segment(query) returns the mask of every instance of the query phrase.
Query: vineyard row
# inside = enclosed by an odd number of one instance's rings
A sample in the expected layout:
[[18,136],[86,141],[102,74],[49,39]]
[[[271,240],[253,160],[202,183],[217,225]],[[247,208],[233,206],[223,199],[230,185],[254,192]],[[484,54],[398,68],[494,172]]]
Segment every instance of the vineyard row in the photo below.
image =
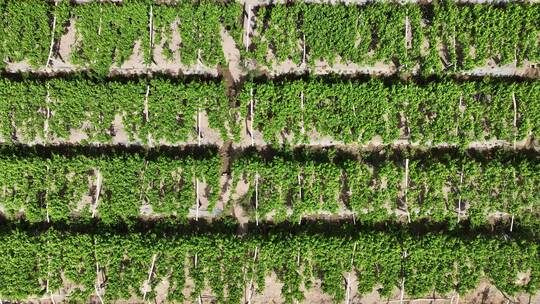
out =
[[280,65],[290,63],[299,68],[312,68],[323,63],[329,66],[348,64],[360,66],[372,66],[378,63],[400,72],[427,75],[468,71],[491,65],[535,66],[540,60],[540,5],[531,3],[461,4],[450,1],[437,1],[427,4],[403,4],[376,2],[359,5],[338,5],[307,3],[265,5],[253,7],[234,2],[198,1],[178,1],[175,5],[155,3],[150,0],[133,0],[120,3],[98,2],[75,4],[65,1],[52,2],[37,0],[20,1],[12,0],[0,0],[0,9],[4,30],[0,42],[0,67],[23,62],[35,68],[47,68],[59,61],[62,66],[83,68],[105,75],[114,67],[121,67],[135,55],[141,68],[157,65],[164,68],[173,62],[181,62],[180,69],[227,66],[226,53],[238,54],[241,68],[280,70]]
[[0,210],[6,219],[15,221],[21,219],[31,222],[83,222],[94,219],[110,224],[148,219],[170,218],[182,221],[189,219],[216,218],[233,214],[240,221],[253,223],[290,221],[296,223],[321,215],[338,216],[347,215],[351,222],[373,223],[390,222],[420,222],[424,220],[456,227],[463,224],[478,228],[498,224],[511,232],[517,228],[530,229],[537,226],[540,212],[540,163],[537,157],[500,151],[478,155],[458,152],[418,154],[388,152],[383,158],[378,153],[354,155],[334,150],[319,151],[309,150],[263,152],[247,151],[234,155],[232,159],[219,157],[215,150],[205,149],[182,153],[153,150],[142,151],[100,150],[88,153],[74,148],[63,148],[64,150],[3,147],[0,156]]
[[166,78],[106,80],[91,80],[82,76],[68,79],[22,80],[0,78],[0,139],[6,143],[74,143],[78,144],[101,143],[141,144],[149,146],[188,144],[210,144],[219,145],[229,140],[242,145],[353,144],[393,144],[402,140],[423,146],[446,145],[468,147],[473,143],[502,141],[515,146],[540,137],[540,83],[535,81],[513,82],[486,79],[461,81],[446,79],[424,82],[402,82],[397,80],[320,78],[313,78],[256,82],[248,81],[238,88],[227,88],[225,82],[204,80],[171,80]]
[[319,284],[321,289],[336,302],[350,301],[351,295],[361,295],[377,290],[381,297],[386,299],[424,296],[438,295],[458,297],[475,288],[481,280],[486,279],[510,299],[519,292],[533,293],[539,289],[540,263],[538,247],[534,242],[481,236],[464,238],[433,233],[415,236],[398,231],[353,233],[347,236],[296,234],[278,232],[265,235],[249,235],[241,238],[225,234],[197,235],[170,235],[159,233],[73,233],[51,229],[37,235],[23,230],[1,231],[0,236],[2,258],[0,262],[0,299],[13,301],[34,298],[62,300],[57,294],[62,288],[72,301],[86,302],[92,297],[95,302],[109,302],[113,300],[133,298],[151,301],[157,297],[168,302],[183,301],[200,302],[202,296],[210,295],[219,303],[245,303],[263,293],[268,278],[274,276],[281,296],[287,304],[302,301],[305,293]]

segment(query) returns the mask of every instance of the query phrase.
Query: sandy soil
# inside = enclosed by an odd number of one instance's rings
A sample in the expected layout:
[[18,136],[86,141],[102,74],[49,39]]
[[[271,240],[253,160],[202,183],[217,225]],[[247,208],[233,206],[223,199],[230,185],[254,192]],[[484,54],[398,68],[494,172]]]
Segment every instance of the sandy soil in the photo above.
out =
[[[421,298],[410,298],[404,293],[403,304],[454,304],[458,303],[477,304],[525,304],[540,303],[540,295],[519,294],[515,296],[509,296],[502,293],[488,282],[484,280],[473,290],[461,297],[454,293],[443,295],[428,296]],[[265,279],[265,285],[261,294],[256,292],[257,284],[248,277],[245,278],[245,303],[262,304],[273,303],[277,304],[285,303],[281,293],[283,284],[272,271]],[[381,304],[400,303],[400,291],[396,287],[390,298],[382,298],[375,287],[372,292],[360,295],[356,293],[357,279],[353,273],[350,277],[351,286],[348,304]],[[70,292],[77,287],[64,278],[64,287],[42,297],[32,297],[23,303],[53,304],[52,297],[55,303],[64,303]],[[298,303],[317,304],[334,303],[330,295],[323,293],[320,287],[321,281],[316,279],[312,288],[308,290],[302,289],[305,299]],[[156,303],[166,303],[165,299],[169,285],[167,277],[161,279],[155,288],[157,295]],[[186,283],[183,291],[185,298],[190,299],[194,284],[189,275],[189,270],[185,267]],[[201,303],[213,303],[214,297],[210,288],[206,286],[201,294]],[[133,296],[128,300],[120,300],[112,303],[124,303],[128,304],[143,303],[142,299]],[[198,303],[198,300],[192,301],[188,300],[184,303]],[[348,273],[343,275],[348,278]],[[107,290],[101,290],[102,294]]]
[[[318,61],[312,67],[308,67],[304,64],[296,65],[289,61],[274,64],[272,68],[250,62],[241,63],[239,47],[225,30],[221,27],[222,47],[230,71],[235,81],[239,81],[247,73],[242,66],[246,65],[250,70],[263,71],[271,77],[287,74],[300,74],[309,73],[319,75],[333,74],[354,75],[358,74],[379,75],[393,75],[397,70],[395,66],[380,62],[370,66],[363,66],[342,61],[338,58],[336,62],[331,64],[323,61]],[[217,67],[209,67],[202,64],[195,64],[191,66],[185,66],[180,61],[179,46],[181,41],[177,28],[178,20],[171,25],[173,32],[173,38],[171,42],[172,50],[175,55],[173,60],[166,59],[163,54],[164,41],[154,46],[152,63],[148,65],[143,62],[140,41],[136,41],[132,56],[119,67],[111,67],[111,74],[140,75],[148,73],[166,73],[174,75],[184,74],[205,75],[218,77]],[[84,71],[84,68],[73,65],[70,61],[72,46],[80,39],[76,33],[75,20],[71,19],[67,32],[57,40],[59,57],[53,54],[51,67],[31,68],[27,61],[8,63],[6,71],[11,73],[30,72],[38,74],[53,75],[59,73],[64,73]],[[461,72],[457,75],[494,76],[513,76],[535,78],[540,77],[540,69],[534,63],[524,62],[522,66],[518,67],[514,64],[497,66],[492,63],[466,72]],[[269,0],[262,1],[252,0],[239,1],[246,5],[245,10],[251,10],[251,20],[244,19],[244,44],[249,42],[250,37],[258,35],[253,29],[255,16],[253,12],[254,7],[269,4]],[[406,19],[404,26],[406,39],[405,43],[407,48],[412,48],[412,30],[410,24]],[[361,4],[367,0],[323,1],[314,0],[310,2]],[[474,0],[473,2],[492,2],[481,0]],[[279,0],[274,3],[285,3],[285,0]],[[87,2],[93,0],[77,0],[81,2]],[[250,12],[245,12],[246,16]]]

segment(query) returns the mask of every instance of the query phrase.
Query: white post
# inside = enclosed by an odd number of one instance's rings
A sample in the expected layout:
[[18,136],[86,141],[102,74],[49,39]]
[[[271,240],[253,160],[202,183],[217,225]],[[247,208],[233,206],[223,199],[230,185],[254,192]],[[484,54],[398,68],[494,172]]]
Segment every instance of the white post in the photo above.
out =
[[149,20],[149,26],[150,44],[150,48],[152,51],[154,42],[153,25],[153,6],[152,3],[150,7]]
[[100,282],[99,271],[99,267],[96,250],[95,251],[97,244],[96,245],[96,240],[94,237],[94,255],[96,263],[96,280],[95,289],[96,295],[97,295],[100,302],[100,304],[104,304],[103,300],[100,294],[100,291],[101,287],[98,287],[102,284]]
[[94,207],[92,211],[92,218],[94,218],[96,214],[98,206],[99,197],[101,189],[102,183],[102,177],[100,172],[99,169],[95,169],[96,179],[96,191],[94,195],[94,200],[95,202]]
[[405,50],[412,48],[412,44],[410,40],[412,35],[411,31],[410,22],[408,15],[407,15],[405,19]]
[[[100,8],[100,13],[98,29],[98,36],[102,35],[101,34],[102,28],[102,22],[103,10],[101,1],[99,2]],[[96,50],[96,52],[99,52],[99,47],[97,47]]]
[[246,7],[248,15],[247,18],[246,32],[245,39],[245,48],[246,52],[248,52],[250,43],[250,38],[251,20],[251,7],[252,6],[248,5]]
[[[198,254],[196,253],[195,252],[194,263],[195,268],[197,268],[198,260]],[[200,293],[198,296],[198,303],[201,304],[202,304],[202,299]]]
[[[46,212],[46,220],[48,224],[50,221],[49,213],[48,202],[48,191],[49,185],[47,185],[45,194]],[[46,165],[47,171],[47,175],[49,175],[49,167],[50,166]],[[48,182],[48,177],[46,179]],[[47,282],[48,284],[48,281]]]
[[150,281],[152,276],[155,263],[157,256],[157,254],[154,254],[152,258],[152,261],[151,266],[148,273],[147,286],[144,286],[143,301],[144,301],[148,290],[150,287]]
[[201,144],[201,130],[200,123],[201,119],[200,114],[200,109],[198,106],[197,111],[197,143],[199,147]]
[[410,212],[409,212],[407,195],[408,189],[409,171],[409,160],[408,157],[405,161],[405,201],[408,223],[411,223]]
[[150,89],[150,88],[149,84],[147,84],[145,97],[144,102],[144,110],[145,122],[149,122],[148,98],[149,97]]
[[196,221],[198,221],[199,215],[199,204],[200,200],[199,193],[199,180],[200,179],[196,178]]
[[[302,187],[301,178],[300,174],[297,175],[299,187],[299,201],[303,200],[302,199]],[[301,224],[302,216],[303,215],[300,215],[299,224]]]
[[306,63],[306,47],[305,38],[305,34],[303,34],[302,44],[303,48],[303,52],[302,63],[304,66]]
[[256,224],[258,227],[259,222],[258,217],[258,181],[259,179],[258,172],[256,172],[255,177],[255,198],[256,216]]
[[514,220],[514,215],[513,213],[511,219],[510,232],[514,231],[513,230]]
[[253,92],[253,88],[251,88],[250,92],[251,96],[250,103],[250,127],[251,141],[251,145],[254,146],[254,136],[253,132],[254,114],[254,107]]
[[[453,33],[453,51],[455,58],[456,56],[456,45],[457,47],[456,38],[456,27],[454,24]],[[452,63],[454,67],[454,71],[458,70],[457,69],[457,57],[456,59],[455,63]]]
[[[50,294],[51,301],[55,304],[53,299],[52,294],[49,289],[49,285],[50,269],[50,254],[48,254],[47,259],[47,272],[46,289],[46,293]],[[47,239],[47,248],[49,244],[49,239]]]
[[202,62],[201,49],[198,49],[197,56],[197,69],[200,70],[202,66]]
[[[52,57],[52,53],[53,51],[55,34],[56,22],[56,15],[54,15],[53,18],[53,23],[51,33],[51,39],[49,51],[47,61],[46,63],[46,67],[49,67]],[[55,7],[56,7],[58,2],[55,1]]]
[[461,207],[462,196],[461,191],[461,187],[463,183],[463,166],[462,169],[460,176],[460,192],[458,200],[458,212],[457,219],[459,224],[460,218],[460,216],[462,212]]
[[[402,304],[404,299],[404,293],[405,285],[404,287],[405,279],[404,271],[402,268],[402,276],[400,292],[400,304]],[[407,256],[407,251],[405,251],[403,255],[403,258],[406,258]]]
[[[252,273],[251,277],[248,292],[249,290],[249,295],[247,301],[248,304],[251,304],[251,300],[253,295],[253,278],[254,274]],[[257,259],[258,250],[258,246],[256,246],[255,249],[253,261],[252,272],[254,272],[255,264],[255,263]]]
[[46,119],[44,123],[44,131],[45,141],[47,141],[49,137],[48,132],[49,134],[49,127],[50,111],[51,113],[49,105],[51,101],[50,96],[49,83],[47,83],[46,90],[47,88],[46,95]]
[[517,104],[515,94],[515,92],[512,92],[513,107],[514,113],[513,121],[514,131],[515,137],[514,135],[514,140],[513,147],[514,145],[514,150],[516,149],[516,145],[517,129]]
[[304,95],[302,90],[301,93],[300,97],[301,101],[301,124],[302,122],[301,130],[303,136],[305,133],[305,129],[304,112]]
[[514,63],[517,68],[517,46],[518,45],[514,44]]
[[348,274],[347,280],[346,293],[346,297],[345,304],[349,304],[350,300],[350,287],[351,289],[350,282],[351,278],[350,278],[352,270],[353,270],[354,266],[354,257],[356,249],[357,243],[356,245],[356,241],[354,244],[353,251],[351,259],[351,269]]

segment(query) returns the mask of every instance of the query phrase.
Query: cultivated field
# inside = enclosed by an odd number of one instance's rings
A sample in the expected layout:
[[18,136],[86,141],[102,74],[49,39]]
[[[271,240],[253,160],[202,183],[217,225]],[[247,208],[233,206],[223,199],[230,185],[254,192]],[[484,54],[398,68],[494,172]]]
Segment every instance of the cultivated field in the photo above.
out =
[[540,29],[540,4],[534,1],[349,1],[109,0],[0,0],[0,237],[0,303],[246,303],[370,303],[540,303]]

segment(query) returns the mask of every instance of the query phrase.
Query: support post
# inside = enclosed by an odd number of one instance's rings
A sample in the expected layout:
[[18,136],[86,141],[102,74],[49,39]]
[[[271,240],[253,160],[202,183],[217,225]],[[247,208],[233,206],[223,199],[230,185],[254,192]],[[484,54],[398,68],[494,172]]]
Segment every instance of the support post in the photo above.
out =
[[251,277],[248,292],[249,290],[249,295],[247,301],[248,304],[251,304],[251,302],[253,294],[253,280],[255,265],[256,259],[257,261],[258,250],[258,246],[256,246],[255,249],[254,256],[253,260],[252,273]]
[[96,175],[96,191],[94,195],[94,207],[92,211],[92,218],[94,218],[96,214],[99,202],[99,198],[102,184],[102,177],[100,172],[99,169],[95,169],[94,171]]
[[[49,51],[46,64],[46,67],[49,67],[50,63],[52,59],[52,55],[54,46],[55,33],[56,23],[56,14],[54,14],[53,19],[53,23],[51,31],[51,39]],[[54,1],[55,7],[56,7],[58,2],[56,1]]]
[[150,87],[147,83],[145,96],[144,103],[144,111],[145,123],[149,122],[149,116],[148,103],[148,99],[150,91]]
[[257,227],[259,223],[258,214],[258,183],[259,179],[258,172],[256,172],[255,177],[255,197],[256,219],[256,225]]
[[199,215],[199,206],[200,202],[199,191],[199,180],[200,179],[196,178],[196,221],[198,221]]
[[247,14],[247,21],[245,39],[245,51],[248,52],[250,43],[250,38],[251,20],[251,7],[248,3],[248,5],[246,5]]
[[[152,276],[155,263],[157,256],[157,254],[154,254],[152,258],[152,261],[151,266],[148,273],[147,286],[144,286],[143,301],[145,300],[148,289],[149,288],[150,288],[150,281]],[[147,287],[148,285],[148,288]]]
[[251,145],[254,146],[254,136],[253,132],[254,116],[254,107],[253,92],[253,88],[251,88],[250,93],[251,97],[250,102],[250,129],[251,141]]
[[409,161],[408,157],[405,161],[405,202],[407,215],[408,223],[411,223],[410,212],[409,212],[407,195],[408,191],[409,170]]

